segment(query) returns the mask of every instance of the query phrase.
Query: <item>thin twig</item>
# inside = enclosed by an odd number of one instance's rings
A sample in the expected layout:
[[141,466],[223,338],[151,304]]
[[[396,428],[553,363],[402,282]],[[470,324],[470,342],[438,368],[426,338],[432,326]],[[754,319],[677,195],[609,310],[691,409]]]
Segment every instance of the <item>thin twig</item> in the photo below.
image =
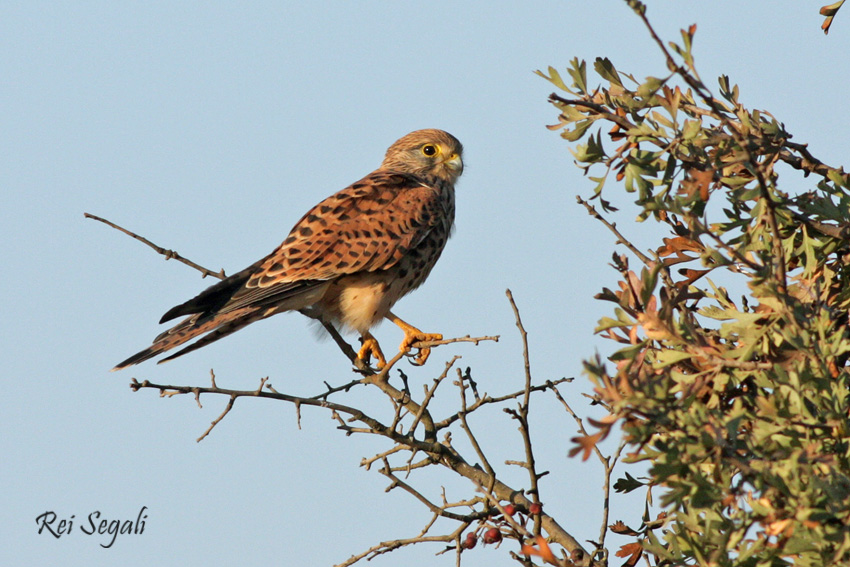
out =
[[154,249],[159,254],[165,256],[166,260],[174,259],[202,273],[202,277],[211,276],[223,280],[226,276],[223,268],[218,273],[210,270],[183,257],[175,251],[161,247],[155,244],[147,239],[112,222],[100,217],[88,213],[84,213],[84,217],[98,221],[124,233]]
[[[460,425],[467,435],[485,470],[492,479],[492,482],[495,482],[496,474],[480,445],[477,439],[473,433],[466,419],[467,411],[467,406],[466,402],[464,380],[462,374],[458,368],[458,388],[460,393],[461,405],[461,411],[458,412],[460,419]],[[488,490],[492,490],[492,486],[488,486]]]
[[[518,307],[515,302],[511,290],[507,289],[506,293],[515,316],[516,325],[520,333],[522,341],[525,378],[525,384],[522,402],[519,405],[518,412],[510,412],[517,417],[520,424],[520,430],[525,449],[527,467],[529,475],[530,488],[528,492],[532,495],[533,501],[540,504],[538,483],[540,476],[536,471],[534,454],[528,420],[528,416],[532,386],[532,380],[530,366],[530,360],[527,333],[523,325]],[[534,514],[534,521],[535,526],[534,533],[539,535],[541,527],[540,514]]]
[[505,509],[497,497],[489,490],[488,490],[479,483],[476,483],[476,488],[486,496],[491,506],[499,510],[508,524],[518,533],[526,537],[533,537],[533,534],[515,520],[512,515],[507,513]]
[[[481,407],[487,405],[497,404],[508,400],[518,398],[525,395],[525,390],[523,389],[518,391],[500,396],[492,397],[486,394],[468,407],[467,413],[471,413]],[[565,378],[567,377],[553,381],[549,381],[545,384],[536,385],[531,388],[531,392],[539,392],[544,391],[550,388],[551,384],[558,385],[567,382],[573,382],[573,377]],[[459,419],[459,411],[434,424],[437,430],[446,428]]]
[[638,258],[646,265],[653,265],[652,259],[646,255],[635,246],[626,238],[618,230],[615,223],[611,223],[598,212],[595,207],[579,196],[576,197],[577,202],[585,207],[589,215],[603,223],[617,238],[617,244],[621,244],[625,246]]
[[435,379],[432,388],[427,388],[423,399],[420,405],[420,410],[416,412],[413,421],[408,429],[408,434],[413,436],[426,408],[433,397],[438,387],[447,376],[450,369],[461,356],[454,356],[451,360],[446,363],[444,371]]
[[380,543],[359,554],[353,556],[341,563],[333,567],[349,567],[363,559],[370,560],[378,556],[395,550],[405,546],[419,543],[432,542],[459,542],[459,537],[468,526],[469,524],[462,523],[458,528],[449,534],[441,536],[423,536],[411,538],[399,539]]
[[390,479],[392,483],[385,489],[385,493],[397,487],[402,489],[412,495],[429,509],[433,513],[438,514],[442,517],[458,521],[465,522],[487,517],[487,512],[478,512],[466,515],[457,514],[452,512],[448,512],[445,507],[441,507],[431,502],[423,495],[413,487],[403,481],[393,474],[385,457],[383,460],[384,466],[378,471],[383,475]]
[[213,420],[208,428],[201,436],[196,439],[196,442],[201,442],[224,417],[229,413],[233,406],[236,398],[236,396],[231,395],[227,404],[224,410],[217,418]]
[[318,395],[313,396],[313,399],[322,400],[327,400],[330,395],[339,392],[347,392],[357,385],[365,385],[365,382],[361,379],[356,379],[340,386],[332,387],[325,380],[324,384],[328,390]]
[[360,466],[364,467],[366,470],[370,470],[373,463],[380,460],[385,460],[388,456],[396,453],[402,451],[409,449],[403,445],[397,445],[392,448],[386,451],[377,454],[369,458],[365,458],[361,459]]

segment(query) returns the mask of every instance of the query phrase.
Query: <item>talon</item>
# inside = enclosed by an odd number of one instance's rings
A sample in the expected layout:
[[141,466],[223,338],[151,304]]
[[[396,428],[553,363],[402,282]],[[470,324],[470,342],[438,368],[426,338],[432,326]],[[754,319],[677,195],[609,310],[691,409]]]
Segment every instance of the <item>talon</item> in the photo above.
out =
[[[407,353],[411,350],[413,344],[418,342],[437,341],[442,340],[443,336],[441,334],[429,333],[425,333],[402,320],[390,312],[386,317],[400,327],[405,332],[405,337],[400,346],[400,352]],[[431,352],[431,348],[420,348],[418,353],[411,362],[415,365],[420,366],[425,364]]]
[[[414,343],[418,342],[437,341],[442,340],[443,336],[441,334],[425,333],[414,329],[412,333],[406,333],[405,337],[400,346],[400,351],[406,353],[410,351]],[[424,365],[430,355],[431,348],[420,348],[417,355],[411,361],[414,365],[419,366]]]
[[370,334],[361,337],[362,346],[357,355],[357,359],[364,361],[365,365],[369,365],[371,356],[374,356],[376,360],[376,367],[379,371],[386,366],[386,360],[377,340]]

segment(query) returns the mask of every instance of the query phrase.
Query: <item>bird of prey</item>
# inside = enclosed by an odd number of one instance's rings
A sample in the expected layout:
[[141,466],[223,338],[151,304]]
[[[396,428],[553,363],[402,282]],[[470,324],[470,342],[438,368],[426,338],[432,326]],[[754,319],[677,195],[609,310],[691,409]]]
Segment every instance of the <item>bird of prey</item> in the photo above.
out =
[[[113,371],[148,360],[196,338],[201,338],[159,362],[169,360],[207,345],[254,322],[285,311],[298,311],[338,328],[359,332],[362,344],[357,357],[368,364],[373,355],[379,369],[387,362],[370,329],[386,317],[401,328],[405,335],[399,350],[406,353],[417,341],[440,340],[442,335],[424,333],[393,314],[391,309],[399,299],[422,284],[440,256],[453,227],[455,211],[454,185],[463,171],[462,144],[449,133],[434,128],[412,132],[390,145],[380,168],[316,205],[297,222],[285,239],[272,253],[163,314],[160,324],[186,315],[183,320],[155,338],[152,345],[118,364]],[[416,362],[423,365],[430,352],[425,347],[417,355]]]

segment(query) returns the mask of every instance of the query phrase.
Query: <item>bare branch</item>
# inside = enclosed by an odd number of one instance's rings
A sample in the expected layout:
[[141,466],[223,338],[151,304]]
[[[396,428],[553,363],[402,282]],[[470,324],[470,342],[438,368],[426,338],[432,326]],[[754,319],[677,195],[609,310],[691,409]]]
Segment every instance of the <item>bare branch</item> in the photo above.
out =
[[333,387],[328,384],[328,382],[324,382],[327,389],[327,391],[312,397],[315,399],[320,400],[327,400],[330,395],[340,392],[347,392],[357,385],[365,385],[365,382],[361,379],[356,379],[340,386]]
[[577,195],[576,199],[578,203],[584,206],[590,216],[604,224],[617,238],[616,244],[621,244],[625,246],[638,258],[646,265],[653,265],[653,260],[642,252],[620,233],[615,224],[610,222],[606,219],[597,211],[595,207]]
[[381,460],[383,461],[389,456],[398,452],[408,450],[408,448],[402,445],[397,445],[392,448],[386,451],[377,454],[369,458],[365,458],[361,459],[360,466],[363,466],[366,470],[370,470],[372,464],[377,461]]
[[201,442],[212,430],[229,412],[232,408],[234,404],[236,398],[235,396],[231,396],[223,412],[215,419],[211,423],[209,427],[201,436],[196,439],[197,442]]
[[[509,288],[506,293],[514,313],[516,324],[522,339],[525,376],[525,386],[522,400],[517,411],[506,410],[520,422],[520,431],[524,445],[526,457],[526,465],[529,475],[530,487],[529,491],[535,503],[540,504],[538,483],[541,476],[536,472],[534,455],[528,420],[528,415],[532,383],[527,333],[523,325],[519,311]],[[540,514],[535,514],[535,534],[539,534],[541,529]]]
[[[518,398],[525,395],[525,389],[523,389],[512,393],[495,397],[491,397],[486,394],[477,400],[467,408],[467,413],[471,413],[481,407],[488,405],[497,404],[508,400]],[[541,392],[551,388],[551,385],[557,385],[568,382],[572,382],[573,378],[563,378],[553,381],[548,381],[544,384],[536,385],[531,388],[531,392]],[[459,412],[448,417],[434,424],[437,430],[445,429],[460,418]]]
[[370,560],[382,554],[393,551],[404,546],[420,543],[431,542],[459,542],[459,537],[468,526],[468,524],[461,524],[454,532],[441,536],[420,536],[412,538],[400,539],[390,541],[382,542],[357,555],[353,556],[346,561],[333,567],[348,567],[356,563],[362,559]]
[[415,415],[414,419],[408,430],[410,435],[415,435],[415,431],[420,421],[427,406],[432,398],[438,387],[447,376],[450,369],[461,356],[456,356],[447,362],[444,370],[438,378],[434,379],[433,385],[430,389],[426,388],[425,395],[420,405],[420,409]]
[[468,424],[466,417],[468,412],[467,408],[465,392],[464,379],[463,375],[458,368],[458,379],[457,383],[460,394],[461,406],[461,410],[458,414],[460,418],[460,422],[461,428],[465,431],[485,470],[490,476],[492,480],[488,490],[492,490],[492,482],[495,482],[496,474],[494,470],[481,447]]
[[384,466],[378,471],[392,481],[385,491],[388,492],[396,487],[401,488],[413,496],[422,503],[432,512],[446,518],[463,522],[470,522],[477,519],[486,518],[487,512],[479,512],[466,515],[462,515],[446,511],[447,506],[438,506],[432,503],[417,490],[394,475],[386,458],[383,459]]
[[84,217],[98,221],[124,233],[154,249],[159,254],[165,256],[166,260],[174,259],[202,273],[202,277],[211,276],[223,280],[226,276],[223,268],[218,272],[214,272],[187,259],[182,256],[175,251],[161,247],[155,244],[147,239],[103,218],[88,213],[84,213]]

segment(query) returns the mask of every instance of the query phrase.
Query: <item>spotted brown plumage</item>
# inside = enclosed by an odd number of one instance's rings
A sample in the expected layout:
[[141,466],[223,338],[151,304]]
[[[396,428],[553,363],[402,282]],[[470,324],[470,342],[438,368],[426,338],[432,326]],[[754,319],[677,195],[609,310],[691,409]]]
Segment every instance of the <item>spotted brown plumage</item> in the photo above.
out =
[[[159,323],[186,316],[180,323],[156,337],[151,346],[115,366],[114,371],[152,358],[194,339],[199,339],[159,362],[170,360],[215,341],[251,323],[281,312],[296,310],[341,328],[360,332],[363,345],[357,357],[367,362],[374,355],[380,368],[386,361],[370,330],[385,317],[400,326],[406,335],[399,349],[407,352],[416,341],[439,340],[440,335],[423,333],[395,316],[390,310],[399,299],[423,283],[439,257],[452,230],[455,211],[454,185],[463,170],[461,143],[451,135],[438,129],[414,131],[391,145],[380,167],[359,181],[329,197],[308,211],[295,225],[283,242],[271,254],[166,312]],[[422,365],[428,357],[429,349],[421,349],[415,361]]]

